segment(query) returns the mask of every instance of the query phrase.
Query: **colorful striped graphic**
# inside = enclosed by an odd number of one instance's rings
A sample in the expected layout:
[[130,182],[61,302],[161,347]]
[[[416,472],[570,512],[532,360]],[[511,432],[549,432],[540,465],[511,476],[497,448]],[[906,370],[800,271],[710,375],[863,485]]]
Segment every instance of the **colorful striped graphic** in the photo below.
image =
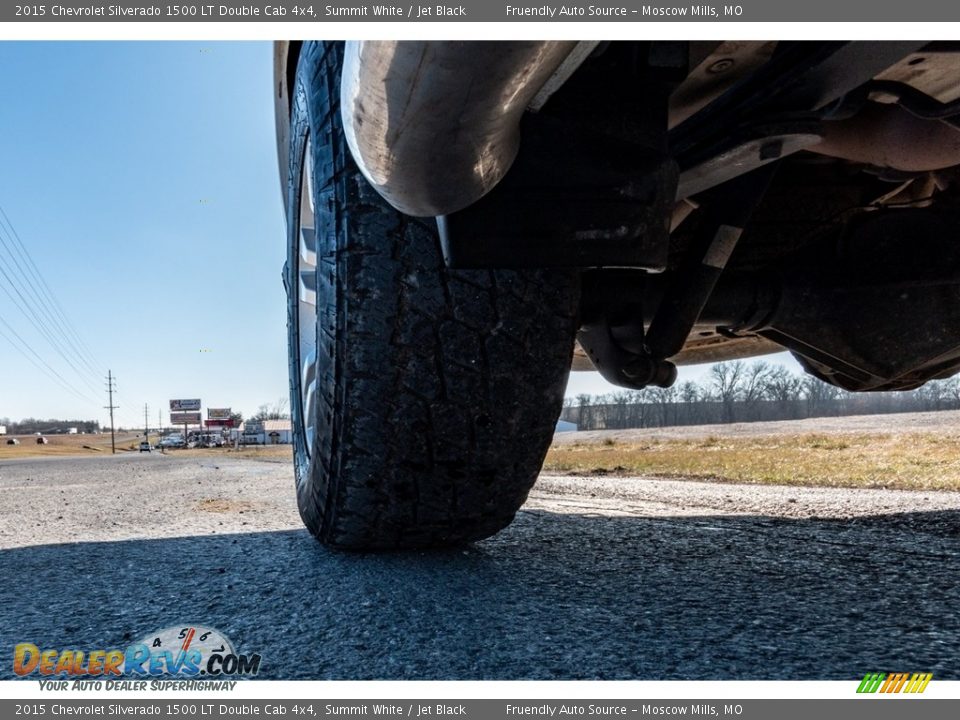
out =
[[932,673],[893,673],[889,674],[883,673],[867,673],[857,688],[856,693],[884,693],[888,694],[895,693],[909,693],[914,694],[923,693],[932,678]]

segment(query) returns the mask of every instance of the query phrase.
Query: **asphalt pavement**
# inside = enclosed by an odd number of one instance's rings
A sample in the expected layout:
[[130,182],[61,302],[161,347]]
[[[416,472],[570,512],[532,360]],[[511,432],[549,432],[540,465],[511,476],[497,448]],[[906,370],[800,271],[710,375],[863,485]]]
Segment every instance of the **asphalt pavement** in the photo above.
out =
[[[859,679],[867,672],[933,672],[935,678],[960,678],[960,493],[775,488],[630,478],[543,478],[514,525],[490,540],[451,551],[361,555],[327,551],[302,530],[295,506],[290,465],[217,456],[185,458],[173,454],[0,462],[0,647],[8,658],[18,641],[59,648],[115,648],[164,627],[194,622],[220,630],[243,652],[262,654],[261,677],[297,679]],[[12,677],[11,664],[2,662],[0,678]]]

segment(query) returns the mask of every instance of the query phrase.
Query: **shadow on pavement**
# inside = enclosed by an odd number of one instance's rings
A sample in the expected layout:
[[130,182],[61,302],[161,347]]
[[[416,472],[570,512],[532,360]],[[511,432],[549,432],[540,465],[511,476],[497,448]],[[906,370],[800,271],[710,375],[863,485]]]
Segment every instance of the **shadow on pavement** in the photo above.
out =
[[957,678],[960,641],[960,512],[904,513],[847,520],[786,520],[760,516],[600,517],[525,511],[508,530],[482,544],[450,551],[380,555],[351,555],[325,550],[304,531],[292,531],[40,546],[0,551],[0,647],[5,655],[0,676],[10,677],[13,644],[27,640],[43,647],[89,649],[117,647],[167,625],[198,623],[221,629],[241,651],[263,655],[262,677],[316,679],[578,679],[858,679],[870,671],[929,671],[937,678]]

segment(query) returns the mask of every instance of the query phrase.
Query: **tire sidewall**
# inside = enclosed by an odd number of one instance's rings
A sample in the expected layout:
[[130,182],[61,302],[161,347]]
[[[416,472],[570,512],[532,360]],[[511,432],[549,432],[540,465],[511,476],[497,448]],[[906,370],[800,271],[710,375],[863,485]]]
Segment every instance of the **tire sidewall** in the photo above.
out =
[[[303,521],[312,529],[313,518],[305,517],[302,510],[306,506],[303,495],[311,493],[310,483],[313,476],[310,465],[318,454],[315,447],[314,458],[309,454],[303,419],[302,365],[300,361],[299,284],[300,221],[303,170],[307,141],[310,134],[310,124],[307,89],[303,78],[304,64],[302,56],[298,66],[291,105],[288,180],[286,191],[287,262],[285,268],[285,281],[288,291],[287,316],[291,419],[295,476],[299,507]],[[314,327],[314,343],[318,339]]]

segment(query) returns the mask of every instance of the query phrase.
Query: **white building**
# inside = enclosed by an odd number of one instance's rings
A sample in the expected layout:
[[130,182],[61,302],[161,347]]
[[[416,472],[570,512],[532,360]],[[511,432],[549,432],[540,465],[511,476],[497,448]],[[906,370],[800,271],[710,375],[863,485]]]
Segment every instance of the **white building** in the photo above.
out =
[[244,444],[256,444],[260,445],[277,444],[292,444],[292,429],[290,420],[265,420],[263,421],[247,421],[243,424],[241,440]]
[[0,425],[0,435],[6,435],[7,433],[7,429],[5,425]]

